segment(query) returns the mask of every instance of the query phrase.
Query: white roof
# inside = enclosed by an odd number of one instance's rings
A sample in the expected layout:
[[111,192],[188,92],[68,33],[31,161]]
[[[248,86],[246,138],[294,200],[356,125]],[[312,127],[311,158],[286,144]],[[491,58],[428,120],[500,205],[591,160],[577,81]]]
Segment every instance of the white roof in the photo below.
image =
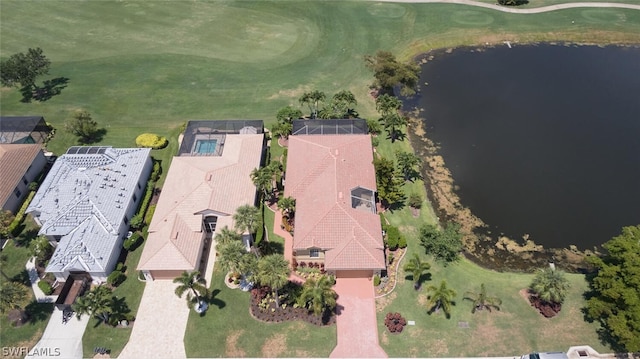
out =
[[66,154],[58,158],[27,209],[27,213],[35,212],[42,224],[39,234],[54,236],[62,236],[46,270],[50,272],[60,272],[66,270],[83,270],[89,272],[102,272],[113,254],[119,255],[120,247],[119,239],[124,233],[118,233],[138,184],[144,185],[146,178],[141,178],[145,164],[149,161],[150,149],[138,148],[115,149],[110,147],[100,147],[97,153]]

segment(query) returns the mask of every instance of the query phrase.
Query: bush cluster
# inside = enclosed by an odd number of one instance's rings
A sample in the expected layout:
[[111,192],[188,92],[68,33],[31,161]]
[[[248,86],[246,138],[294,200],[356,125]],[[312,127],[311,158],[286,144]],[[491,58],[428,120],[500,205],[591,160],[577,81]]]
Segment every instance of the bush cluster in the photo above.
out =
[[9,226],[8,228],[8,232],[15,236],[19,235],[18,227],[21,225],[25,217],[25,212],[31,201],[37,192],[31,191],[23,203],[20,209]]
[[116,287],[126,280],[126,275],[122,272],[118,270],[114,270],[107,278],[107,283],[112,286]]
[[136,145],[139,147],[143,147],[155,149],[160,149],[165,148],[168,144],[168,140],[164,137],[149,133],[143,133],[136,138]]
[[393,313],[389,312],[385,317],[385,325],[391,333],[401,333],[404,327],[407,323],[405,318],[404,318],[397,312]]
[[50,283],[44,280],[40,280],[38,283],[38,286],[42,291],[45,295],[51,295],[53,292],[54,291]]
[[381,281],[380,276],[378,275],[374,275],[373,279],[373,283],[376,287],[380,285]]
[[123,244],[124,249],[128,251],[135,251],[139,246],[142,242],[142,237],[139,232],[135,232],[130,238],[125,239],[124,243]]
[[155,189],[155,184],[158,179],[160,175],[161,171],[160,163],[154,160],[152,172],[148,181],[145,189],[145,193],[138,210],[136,214],[131,218],[130,223],[131,227],[138,229],[142,228],[145,222],[145,214],[149,205]]

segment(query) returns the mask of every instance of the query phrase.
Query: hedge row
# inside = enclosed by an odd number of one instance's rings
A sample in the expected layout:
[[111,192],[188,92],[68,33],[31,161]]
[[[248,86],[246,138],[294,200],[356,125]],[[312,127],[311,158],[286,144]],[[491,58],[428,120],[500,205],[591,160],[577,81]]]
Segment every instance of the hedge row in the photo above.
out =
[[18,229],[22,223],[24,219],[26,210],[35,195],[36,191],[30,191],[30,192],[23,203],[19,211],[16,215],[14,219],[8,228],[8,232],[15,236],[19,235]]
[[154,191],[156,182],[159,177],[161,172],[161,168],[159,162],[154,161],[153,165],[153,169],[145,189],[145,193],[140,206],[137,212],[131,219],[130,224],[132,227],[137,229],[142,228],[145,222],[145,215]]

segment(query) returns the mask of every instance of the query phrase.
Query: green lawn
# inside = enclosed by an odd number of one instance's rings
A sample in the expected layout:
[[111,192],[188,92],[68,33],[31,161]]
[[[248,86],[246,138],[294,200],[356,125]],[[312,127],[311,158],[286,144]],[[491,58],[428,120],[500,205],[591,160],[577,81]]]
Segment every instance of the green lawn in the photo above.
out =
[[[529,274],[500,273],[480,268],[466,260],[445,268],[439,265],[432,265],[432,279],[424,284],[422,289],[416,293],[410,279],[401,283],[390,296],[378,300],[378,322],[381,344],[390,357],[424,356],[429,357],[501,356],[518,355],[535,351],[565,351],[572,345],[589,345],[601,353],[611,352],[610,348],[604,347],[598,339],[597,326],[583,321],[580,309],[584,305],[583,293],[588,288],[584,276],[576,274],[567,275],[571,288],[561,312],[555,318],[547,319],[540,315],[518,292],[522,289],[527,288],[533,276]],[[444,313],[427,314],[427,295],[425,287],[429,285],[438,285],[443,278],[457,292],[456,303],[452,310],[451,319],[446,319]],[[471,302],[461,300],[466,291],[478,292],[481,283],[485,284],[488,294],[500,298],[503,302],[500,311],[471,313]],[[384,326],[384,315],[389,311],[401,313],[406,319],[415,321],[415,326],[407,326],[401,335],[390,335]],[[469,328],[460,328],[460,322],[468,323]],[[400,279],[405,279],[405,275],[399,275]]]
[[265,323],[255,320],[249,313],[249,306],[250,294],[237,289],[233,290],[224,285],[224,273],[216,269],[213,275],[211,290],[215,294],[210,308],[203,317],[191,310],[184,341],[187,357],[328,357],[336,344],[336,326],[320,328],[300,321],[285,323]]
[[[69,77],[68,87],[47,102],[23,104],[16,89],[0,88],[1,115],[42,115],[58,129],[47,149],[60,154],[77,141],[64,131],[63,124],[73,109],[86,108],[106,131],[102,145],[135,146],[135,136],[146,131],[169,137],[169,148],[152,153],[166,169],[177,148],[177,137],[181,124],[190,119],[258,118],[273,124],[276,109],[289,104],[298,106],[297,98],[305,91],[316,89],[332,94],[343,89],[351,90],[359,101],[357,109],[364,118],[377,118],[372,99],[367,95],[372,74],[363,66],[363,56],[381,49],[390,50],[405,60],[430,49],[490,43],[501,45],[503,41],[565,41],[611,43],[640,43],[640,11],[619,9],[573,9],[534,15],[508,14],[481,8],[450,4],[404,4],[365,2],[277,1],[173,2],[132,2],[98,1],[77,2],[4,0],[0,2],[0,58],[40,46],[53,63],[49,77]],[[521,351],[587,343],[599,349],[593,328],[584,324],[577,310],[584,279],[573,275],[574,290],[561,317],[546,322],[523,303],[518,304],[517,290],[526,286],[530,276],[489,272],[465,262],[444,270],[433,269],[435,281],[445,277],[462,293],[473,279],[482,280],[505,299],[505,312],[471,317],[460,302],[451,320],[424,314],[410,285],[402,284],[390,297],[389,310],[414,310],[411,316],[418,324],[401,335],[380,339],[390,356],[498,351],[512,343]],[[185,340],[188,356],[327,356],[335,344],[335,328],[318,330],[301,323],[268,325],[256,322],[248,316],[248,294],[221,288],[217,298],[226,305],[212,308],[203,319],[193,313]],[[85,356],[96,346],[109,346],[116,356],[128,339],[130,329],[92,328],[91,323],[84,338]],[[415,240],[416,228],[423,223],[434,223],[434,213],[426,206],[415,219],[407,208],[388,213],[386,218],[410,237],[409,251],[420,250]],[[142,248],[127,260],[129,278],[115,293],[127,297],[130,307],[136,312],[143,286],[133,272]],[[32,340],[39,329],[22,334],[2,324],[2,344]],[[382,140],[378,151],[390,156],[393,152],[390,142]],[[526,7],[566,2],[562,0],[533,0]],[[407,192],[424,190],[420,181],[406,184]],[[456,329],[459,319],[470,322],[470,329]],[[490,349],[482,338],[498,333]],[[408,143],[396,143],[393,147],[408,150]],[[527,330],[533,326],[552,329],[541,331]],[[273,146],[274,155],[283,149]],[[219,272],[216,283],[223,283]]]
[[[2,263],[2,272],[5,274],[0,277],[0,284],[6,281],[5,276],[14,281],[18,281],[28,285],[30,302],[27,306],[26,311],[30,314],[32,319],[26,324],[20,327],[12,327],[9,322],[6,314],[0,315],[0,341],[3,347],[16,346],[14,347],[25,346],[32,347],[40,338],[47,324],[53,309],[53,304],[42,304],[35,302],[29,281],[28,273],[26,272],[25,265],[28,260],[31,256],[31,253],[27,246],[29,241],[37,235],[37,227],[29,215],[24,222],[25,228],[21,234],[14,240],[7,243],[7,244],[0,254],[6,258],[6,262]],[[17,243],[24,243],[24,245],[17,245]]]

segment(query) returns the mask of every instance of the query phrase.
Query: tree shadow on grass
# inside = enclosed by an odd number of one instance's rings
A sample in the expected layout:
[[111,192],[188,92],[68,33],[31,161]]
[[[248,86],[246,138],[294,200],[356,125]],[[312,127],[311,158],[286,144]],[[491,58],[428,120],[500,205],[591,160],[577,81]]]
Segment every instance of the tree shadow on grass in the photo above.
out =
[[11,281],[20,283],[25,285],[30,288],[31,288],[31,283],[28,271],[24,268],[16,275],[11,278]]
[[20,90],[22,97],[21,102],[25,103],[29,103],[33,100],[41,102],[44,102],[50,99],[54,96],[59,95],[64,88],[66,88],[68,83],[70,79],[65,77],[59,77],[50,80],[46,80],[43,82],[43,86],[23,86]]
[[91,136],[85,137],[81,137],[78,139],[78,143],[82,145],[86,145],[95,143],[100,142],[102,141],[107,132],[106,128],[100,128],[95,131]]
[[25,307],[25,312],[29,318],[29,322],[33,325],[41,321],[47,320],[50,316],[53,310],[54,304],[52,303],[39,303],[34,300]]
[[25,231],[24,229],[26,225],[25,224],[21,224],[22,229],[20,234],[14,238],[14,242],[17,247],[23,247],[28,246],[33,239],[37,238],[38,234],[38,230],[36,229],[30,229]]
[[[203,298],[204,300],[209,306],[214,305],[219,309],[223,309],[226,305],[226,302],[215,297],[221,292],[220,289],[216,289],[209,293],[208,297]],[[203,311],[205,312],[199,313],[200,318],[201,317],[205,317],[207,314],[208,310]]]

